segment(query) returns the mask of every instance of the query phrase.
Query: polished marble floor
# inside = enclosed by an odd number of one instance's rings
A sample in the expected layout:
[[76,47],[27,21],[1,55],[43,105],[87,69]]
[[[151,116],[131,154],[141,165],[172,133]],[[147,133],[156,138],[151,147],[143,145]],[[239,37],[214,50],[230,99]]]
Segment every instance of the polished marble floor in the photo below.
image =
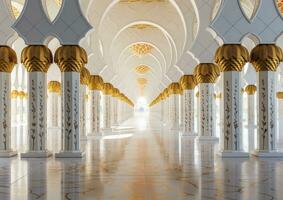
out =
[[[283,159],[259,159],[252,157],[248,159],[222,159],[217,156],[218,148],[218,143],[200,143],[189,137],[183,137],[177,132],[169,132],[161,126],[160,122],[152,117],[136,116],[125,123],[111,135],[82,142],[82,146],[86,153],[85,159],[58,159],[50,158],[46,160],[13,158],[9,159],[0,159],[0,200],[28,200],[39,199],[58,200],[62,199],[73,200],[79,199],[88,200],[187,200],[241,200],[283,200]],[[53,142],[49,143],[49,147],[58,152],[60,141],[55,138],[60,138],[59,132],[55,130],[49,130],[49,138],[53,138]]]

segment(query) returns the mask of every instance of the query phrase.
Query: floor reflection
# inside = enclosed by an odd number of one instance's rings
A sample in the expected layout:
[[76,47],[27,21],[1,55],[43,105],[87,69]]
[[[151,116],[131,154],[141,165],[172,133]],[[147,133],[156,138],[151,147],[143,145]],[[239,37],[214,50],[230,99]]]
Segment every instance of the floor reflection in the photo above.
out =
[[[50,158],[45,160],[37,159],[21,159],[17,157],[9,159],[0,159],[0,200],[24,200],[41,199],[46,200],[69,199],[74,200],[78,199],[133,200],[191,200],[221,199],[236,200],[254,200],[283,199],[282,185],[283,181],[283,160],[276,159],[260,160],[253,157],[249,159],[221,159],[217,154],[219,150],[219,143],[199,143],[195,138],[182,136],[181,132],[172,132],[160,125],[160,121],[142,116],[136,116],[107,136],[99,137],[86,141],[82,141],[81,145],[86,153],[85,159],[58,159]],[[60,130],[53,129],[48,131],[48,148],[57,153],[60,149]],[[25,127],[22,126],[13,133],[22,138],[26,137]],[[18,151],[23,151],[27,147],[23,141],[16,140],[13,145],[19,146]],[[250,138],[250,131],[255,131],[246,129],[244,133],[246,138]],[[246,149],[254,148],[254,145],[246,141]]]

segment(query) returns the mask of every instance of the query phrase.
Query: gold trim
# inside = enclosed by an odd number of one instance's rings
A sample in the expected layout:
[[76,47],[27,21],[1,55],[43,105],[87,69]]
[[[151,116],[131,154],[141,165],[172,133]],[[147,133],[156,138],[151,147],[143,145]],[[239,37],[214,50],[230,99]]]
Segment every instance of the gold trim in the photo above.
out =
[[245,63],[249,61],[249,53],[247,49],[241,45],[239,44],[224,44],[223,46],[218,48],[215,55],[215,61],[218,65],[220,68],[221,72],[230,71],[238,71],[238,72],[242,71],[243,67],[244,67]]
[[218,66],[212,63],[203,63],[196,66],[194,72],[194,76],[198,84],[201,83],[215,83],[220,74],[220,70]]
[[169,94],[169,95],[176,94],[182,94],[182,89],[179,83],[177,82],[173,82],[175,83],[171,83],[168,88]]
[[61,91],[61,83],[57,81],[50,81],[48,84],[48,92],[53,93],[58,93],[58,95]]
[[183,90],[193,90],[196,86],[197,84],[195,79],[193,75],[185,75],[181,77],[179,81],[180,84]]
[[110,83],[104,83],[103,86],[103,90],[102,90],[104,95],[112,95],[113,90],[114,88],[112,84]]
[[131,49],[135,55],[141,56],[144,55],[151,53],[151,52],[153,48],[154,47],[149,44],[145,43],[135,43],[137,44],[133,44],[131,47]]
[[278,99],[283,99],[283,92],[277,92],[276,95]]
[[89,86],[89,90],[103,90],[103,85],[104,83],[102,77],[98,75],[91,75],[90,78],[88,88]]
[[21,56],[21,61],[24,65],[28,72],[42,72],[46,73],[48,70],[53,61],[53,58],[52,53],[49,48],[44,45],[29,45],[23,49]]
[[80,74],[80,83],[83,85],[89,85],[90,79],[90,74],[89,70],[85,67],[83,67]]
[[19,97],[19,92],[16,90],[12,90],[11,94],[11,98],[13,99],[17,99],[15,98]]
[[280,47],[279,47],[274,44],[259,44],[252,50],[251,55],[251,62],[256,70],[257,72],[262,71],[276,71],[281,61],[282,63],[283,59],[283,53]]
[[13,49],[8,46],[2,45],[0,45],[0,72],[2,72],[11,73],[15,65],[16,63],[17,65],[17,57],[16,53]]
[[257,87],[254,85],[247,85],[245,88],[245,92],[249,95],[254,95],[257,90]]
[[58,48],[55,53],[55,57],[54,59],[55,63],[57,63],[62,73],[63,72],[78,72],[80,73],[85,64],[88,62],[87,55],[86,51],[81,47],[77,45],[65,45]]

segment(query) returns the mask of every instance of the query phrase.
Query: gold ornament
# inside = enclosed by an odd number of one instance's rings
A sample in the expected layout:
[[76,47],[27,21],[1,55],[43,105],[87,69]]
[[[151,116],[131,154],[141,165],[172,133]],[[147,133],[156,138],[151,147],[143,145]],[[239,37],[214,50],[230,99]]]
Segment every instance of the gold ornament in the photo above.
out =
[[196,94],[196,96],[198,99],[200,95],[199,90]]
[[137,66],[135,70],[136,70],[137,73],[142,74],[148,73],[150,70],[150,68],[148,66],[144,65],[139,65],[141,66]]
[[110,83],[104,83],[103,86],[103,94],[106,95],[112,95],[113,90],[114,88],[112,84]]
[[103,83],[104,85],[102,77],[98,75],[91,75],[90,78],[88,88],[89,86],[89,90],[103,90]]
[[169,92],[170,95],[175,94],[182,94],[182,89],[179,83],[175,82],[173,83],[171,83],[168,88]]
[[224,44],[223,46],[218,48],[215,55],[215,61],[218,65],[220,68],[221,72],[230,71],[238,71],[238,72],[242,71],[243,67],[244,67],[245,63],[249,61],[249,53],[247,49],[241,45],[239,44]]
[[257,87],[254,85],[248,85],[246,86],[244,91],[249,95],[254,95],[257,90]]
[[149,44],[143,43],[138,43],[133,45],[132,44],[131,50],[132,48],[133,53],[139,56],[145,55],[150,53],[152,50],[153,48],[154,47]]
[[220,70],[218,66],[212,63],[203,63],[196,66],[194,72],[194,76],[197,83],[215,83],[220,74]]
[[57,81],[50,81],[48,84],[48,91],[51,93],[58,93],[58,95],[61,91],[61,83]]
[[65,45],[58,48],[55,54],[55,58],[54,59],[55,63],[57,63],[62,73],[63,72],[78,72],[80,73],[85,64],[88,62],[87,55],[86,51],[81,47],[77,45]]
[[8,46],[6,46],[0,45],[0,72],[2,72],[11,73],[15,65],[16,63],[17,65],[17,56],[14,50]]
[[89,85],[90,78],[90,74],[89,70],[85,67],[83,67],[80,73],[80,83],[83,85]]
[[183,76],[182,76],[179,82],[183,90],[192,90],[196,87],[196,83],[195,79],[193,75],[185,75]]
[[114,88],[112,92],[112,96],[115,97],[119,97],[120,91],[116,88]]
[[21,61],[24,65],[28,72],[42,72],[46,73],[48,70],[53,61],[53,58],[52,53],[49,48],[43,45],[31,45],[24,48],[21,55]]
[[13,90],[11,93],[11,97],[12,99],[16,99],[19,95],[19,92],[17,90]]
[[152,28],[156,28],[155,27],[149,24],[136,24],[130,27],[131,28],[141,30]]
[[18,93],[18,97],[21,99],[26,99],[27,97],[27,93],[26,93],[23,91],[19,91]]
[[283,99],[283,92],[277,92],[276,95],[278,99]]
[[251,55],[251,62],[256,70],[257,72],[262,71],[276,71],[278,67],[278,66],[283,60],[283,54],[281,48],[277,46],[274,44],[259,44],[252,50]]

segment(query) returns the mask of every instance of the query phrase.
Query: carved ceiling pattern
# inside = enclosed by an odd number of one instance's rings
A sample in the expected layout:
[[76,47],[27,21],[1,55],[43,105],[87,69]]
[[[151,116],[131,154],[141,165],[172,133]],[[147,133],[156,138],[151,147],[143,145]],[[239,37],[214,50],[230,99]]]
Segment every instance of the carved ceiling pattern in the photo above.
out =
[[132,45],[131,48],[134,54],[138,55],[139,56],[145,55],[149,53],[151,53],[151,52],[153,48],[154,47],[150,45],[145,43],[139,43]]

